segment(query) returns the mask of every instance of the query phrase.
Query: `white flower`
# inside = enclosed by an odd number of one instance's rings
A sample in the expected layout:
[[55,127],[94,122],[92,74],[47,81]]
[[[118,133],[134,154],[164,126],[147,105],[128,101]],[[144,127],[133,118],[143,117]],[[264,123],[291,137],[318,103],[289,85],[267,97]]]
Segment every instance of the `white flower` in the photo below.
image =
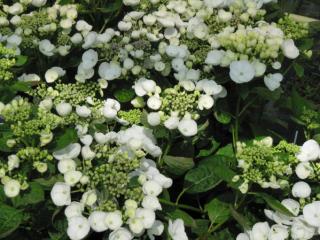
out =
[[154,236],[161,236],[164,230],[164,225],[161,221],[157,220],[156,220],[153,225],[150,229],[148,229],[147,233],[150,240],[154,240],[155,239]]
[[76,108],[76,112],[78,116],[85,118],[89,117],[91,114],[91,109],[86,106],[77,106]]
[[121,227],[123,223],[122,218],[121,212],[119,211],[113,211],[115,212],[111,212],[107,213],[107,215],[105,219],[105,223],[110,230],[115,230]]
[[20,185],[19,181],[12,179],[11,179],[5,183],[4,186],[4,192],[7,197],[12,198],[13,198],[19,195],[20,191],[20,189],[21,185]]
[[141,97],[146,95],[149,94],[154,93],[156,90],[156,85],[155,81],[149,79],[143,78],[141,78],[137,81],[136,81],[133,87],[137,96]]
[[121,68],[119,64],[120,63],[112,62],[110,63],[104,62],[100,64],[98,72],[100,77],[103,79],[108,80],[113,80],[119,78],[121,75]]
[[232,18],[232,13],[224,10],[223,9],[219,9],[218,14],[218,19],[223,22],[227,22],[231,20]]
[[259,77],[263,76],[265,72],[267,67],[266,64],[262,63],[258,61],[253,62],[252,64],[255,69],[255,77]]
[[255,70],[253,66],[246,60],[243,60],[239,61],[233,61],[230,65],[230,78],[235,82],[241,84],[241,83],[245,83],[250,81],[254,78],[255,74]]
[[141,219],[142,221],[143,227],[146,229],[148,229],[152,227],[155,221],[156,215],[155,217],[155,212],[153,210],[149,209],[142,208],[138,208],[136,211],[136,218]]
[[154,110],[158,110],[161,106],[162,102],[160,98],[161,97],[155,96],[151,96],[147,101],[147,105],[150,109]]
[[182,135],[187,136],[185,137],[190,137],[196,135],[198,130],[197,124],[195,120],[191,119],[191,116],[186,116],[188,117],[185,117],[180,121],[178,125],[178,129]]
[[72,19],[66,18],[67,19],[63,19],[59,22],[61,23],[59,24],[61,28],[66,29],[70,29],[72,27],[73,23]]
[[63,102],[56,105],[56,110],[59,115],[64,117],[65,116],[69,115],[71,113],[72,109],[72,108],[71,104]]
[[27,74],[25,73],[23,74],[19,77],[18,78],[19,81],[30,82],[39,82],[40,80],[40,79],[39,75],[35,74]]
[[306,222],[312,226],[318,228],[320,227],[320,201],[315,201],[311,203],[306,205],[303,209],[303,215]]
[[87,69],[91,69],[92,68],[97,64],[98,60],[98,53],[94,50],[90,49],[83,53],[82,58],[82,60],[83,68]]
[[151,180],[146,182],[143,184],[143,192],[147,195],[149,195],[157,197],[162,192],[162,188],[160,184],[155,181]]
[[8,12],[9,13],[13,15],[18,15],[22,13],[23,11],[23,6],[19,3],[15,3],[9,7]]
[[209,51],[205,60],[205,63],[209,65],[217,66],[220,65],[222,59],[225,55],[225,52],[221,50],[211,50],[213,51]]
[[46,39],[39,42],[39,49],[41,53],[49,57],[54,55],[55,47],[49,40]]
[[60,150],[53,152],[53,156],[58,160],[69,159],[74,159],[78,157],[80,153],[81,149],[81,145],[78,143],[73,143],[75,144],[70,144],[64,148]]
[[66,217],[69,218],[78,216],[82,216],[82,213],[84,209],[84,205],[82,203],[76,202],[71,202],[71,204],[70,205],[66,207],[64,212]]
[[144,197],[142,202],[142,206],[147,209],[150,209],[154,211],[157,210],[162,210],[161,204],[160,203],[157,197],[149,195],[148,195]]
[[88,219],[91,227],[95,232],[102,232],[107,230],[108,228],[106,224],[105,225],[105,220],[107,216],[107,213],[105,212],[99,211],[95,211],[91,213]]
[[280,87],[280,83],[283,79],[283,75],[280,73],[276,73],[274,74],[269,74],[264,77],[264,82],[266,86],[267,86],[270,91],[273,91]]
[[74,170],[73,170],[66,172],[64,175],[64,179],[65,181],[68,185],[73,186],[79,182],[82,176],[82,172]]
[[249,236],[247,236],[249,235],[245,233],[242,233],[238,234],[238,235],[236,239],[237,240],[250,240]]
[[169,129],[172,130],[177,128],[179,124],[179,117],[174,114],[172,115],[164,122],[164,126]]
[[91,150],[90,146],[86,145],[87,146],[82,147],[81,152],[82,158],[85,160],[91,160],[96,156],[95,152]]
[[82,48],[85,49],[91,48],[91,47],[96,43],[98,34],[95,32],[89,32],[85,37],[84,39],[84,43],[82,44]]
[[157,112],[151,112],[153,113],[149,113],[147,117],[148,124],[152,125],[150,126],[155,126],[159,125],[161,121],[160,118],[160,114]]
[[309,140],[305,142],[300,149],[299,154],[298,152],[297,157],[301,162],[312,161],[319,159],[320,153],[320,147],[318,143],[314,140]]
[[201,110],[206,109],[210,109],[212,108],[214,104],[214,100],[211,96],[207,95],[201,95],[198,101],[198,108]]
[[36,7],[41,7],[45,5],[47,1],[48,0],[32,0],[32,5]]
[[63,174],[69,171],[75,170],[76,168],[76,162],[74,160],[70,159],[63,159],[58,162],[58,168],[59,172]]
[[157,19],[154,15],[150,14],[143,16],[143,21],[147,26],[151,26],[154,25],[157,20]]
[[286,240],[289,236],[289,232],[288,227],[278,224],[272,226],[269,233],[268,240]]
[[11,171],[14,169],[19,167],[20,159],[16,156],[18,155],[9,155],[8,158],[8,170]]
[[76,216],[78,217],[73,217],[69,219],[68,220],[68,226],[67,233],[70,239],[73,240],[80,240],[85,238],[88,234],[90,230],[90,226],[89,222],[87,218],[80,216]]
[[22,40],[22,39],[19,35],[15,34],[13,34],[7,38],[7,47],[15,48],[19,46],[21,44]]
[[130,218],[128,222],[130,230],[136,235],[141,235],[143,233],[144,229],[144,227],[142,219],[138,218]]
[[169,221],[169,223],[168,230],[169,234],[173,240],[188,240],[188,238],[185,231],[184,223],[182,219],[177,219],[172,222],[171,218]]
[[86,192],[82,195],[81,202],[86,205],[91,206],[96,203],[97,199],[97,195],[95,191],[94,190],[90,190]]
[[295,170],[296,174],[299,178],[303,180],[308,178],[313,172],[313,169],[310,163],[308,162],[302,162],[298,164]]
[[285,206],[294,216],[298,216],[298,215],[300,211],[300,206],[299,202],[298,202],[294,200],[289,198],[290,199],[285,199],[281,201],[281,204]]
[[112,119],[116,117],[119,110],[120,110],[120,106],[121,107],[119,102],[113,99],[110,99],[110,98],[105,101],[103,111],[103,115],[107,118],[108,118]]
[[51,191],[51,198],[53,202],[56,206],[60,206],[69,205],[71,202],[71,196],[70,189],[71,191],[70,185],[60,182],[56,182]]
[[91,31],[93,27],[85,21],[83,20],[79,20],[78,22],[77,20],[76,26],[76,30],[82,32],[87,32]]
[[153,175],[152,180],[156,181],[158,183],[164,188],[169,188],[171,187],[173,182],[171,178],[167,177],[162,174],[158,172],[158,173]]
[[79,33],[75,33],[70,39],[72,43],[76,45],[81,43],[83,39],[82,35]]
[[132,24],[131,22],[119,21],[118,24],[118,29],[121,31],[128,31],[132,28]]
[[139,4],[140,2],[140,0],[123,0],[123,4],[127,6],[135,6]]
[[259,222],[254,225],[250,233],[250,239],[259,240],[268,240],[268,236],[270,229],[269,224],[266,222]]
[[314,236],[315,232],[315,228],[306,223],[306,221],[302,218],[304,217],[298,217],[300,218],[295,218],[295,219],[291,227],[291,236],[293,240],[308,240],[310,239]]
[[116,231],[111,232],[109,236],[109,240],[132,240],[133,238],[133,236],[131,232],[125,228],[119,228],[115,230]]
[[65,75],[66,71],[64,70],[60,67],[53,67],[49,69],[48,69],[45,74],[45,78],[47,83],[52,83],[54,82],[61,77]]
[[299,50],[295,45],[294,41],[292,39],[288,39],[283,42],[281,47],[284,55],[288,58],[290,59],[294,59],[298,57],[299,55]]
[[204,4],[209,8],[215,8],[223,6],[223,5],[225,1],[226,0],[204,0]]
[[295,183],[292,188],[292,195],[297,198],[306,198],[310,196],[311,192],[311,188],[308,183],[300,181],[300,182]]
[[84,135],[80,136],[80,140],[84,145],[89,146],[90,146],[93,140],[93,137],[89,134]]

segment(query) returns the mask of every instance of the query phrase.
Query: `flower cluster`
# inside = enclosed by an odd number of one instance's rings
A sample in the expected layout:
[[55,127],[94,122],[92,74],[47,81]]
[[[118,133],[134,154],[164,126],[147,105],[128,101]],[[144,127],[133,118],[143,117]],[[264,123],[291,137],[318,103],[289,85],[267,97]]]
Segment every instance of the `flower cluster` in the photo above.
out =
[[[265,214],[272,222],[276,222],[270,227],[269,222],[260,222],[255,224],[252,229],[245,233],[238,234],[237,240],[252,240],[256,239],[275,240],[284,240],[288,239],[299,240],[305,239],[303,240],[313,239],[314,237],[319,235],[320,222],[319,213],[320,206],[319,195],[313,192],[308,182],[300,181],[294,184],[291,189],[291,194],[293,198],[289,198],[282,200],[281,204],[288,210],[290,214],[285,214],[278,211],[272,211],[267,209],[263,210]],[[300,179],[313,181],[314,177],[312,175],[312,167],[309,165],[310,161],[315,161],[320,159],[320,145],[313,140],[306,141],[298,152],[297,157],[300,161],[300,162],[296,168],[296,174]]]
[[288,187],[290,177],[294,171],[294,167],[299,163],[296,155],[300,148],[294,144],[290,144],[284,141],[273,147],[273,142],[272,138],[268,137],[260,140],[254,140],[253,142],[245,143],[238,143],[237,152],[238,166],[241,170],[241,174],[234,177],[233,181],[237,182],[241,180],[242,182],[240,188],[241,192],[246,193],[251,183],[257,183],[263,188],[271,188],[276,189]]
[[[131,239],[135,236],[140,236],[146,231],[149,236],[160,236],[164,228],[163,222],[156,220],[155,211],[163,209],[157,198],[164,188],[169,188],[172,184],[172,180],[159,172],[154,161],[146,158],[147,153],[155,157],[161,154],[159,147],[155,145],[155,141],[150,130],[135,125],[119,132],[109,132],[105,134],[101,132],[97,132],[92,135],[82,132],[79,136],[82,146],[78,143],[73,143],[65,148],[53,153],[54,158],[58,160],[58,170],[64,177],[64,182],[56,182],[51,191],[51,197],[56,206],[67,206],[64,213],[68,219],[68,234],[71,239],[83,239],[91,229],[96,232],[111,231],[109,239],[116,239],[113,235],[118,235],[125,239]],[[88,218],[84,217],[89,214]]]

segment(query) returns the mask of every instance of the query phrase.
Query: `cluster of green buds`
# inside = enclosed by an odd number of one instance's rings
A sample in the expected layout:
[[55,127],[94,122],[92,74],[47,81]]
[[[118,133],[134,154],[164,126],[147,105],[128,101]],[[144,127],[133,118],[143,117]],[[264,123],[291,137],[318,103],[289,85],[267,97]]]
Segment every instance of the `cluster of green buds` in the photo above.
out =
[[[115,153],[108,156],[108,160],[104,159],[104,163],[107,160],[108,162],[100,165],[96,167],[91,167],[86,174],[90,177],[89,187],[92,189],[97,188],[97,186],[103,187],[108,194],[111,198],[119,198],[123,196],[126,199],[132,198],[137,191],[129,188],[129,184],[130,180],[129,174],[140,166],[140,159],[136,158],[130,158],[127,153]],[[126,196],[130,194],[130,197]],[[138,198],[141,196],[139,194]],[[101,157],[104,155],[100,155]]]
[[58,104],[62,102],[67,102],[74,106],[79,105],[85,104],[89,98],[93,102],[99,101],[97,99],[100,89],[99,85],[94,83],[81,83],[78,82],[74,83],[57,83],[54,87],[49,87],[45,84],[41,84],[34,90],[29,94],[39,97],[42,99],[49,98],[53,99],[54,104]]
[[294,20],[289,14],[286,15],[278,21],[278,27],[284,32],[287,39],[293,39],[295,40],[308,37],[309,33],[309,28],[308,23],[299,22]]
[[16,155],[20,160],[21,162],[26,164],[31,163],[32,163],[33,168],[35,169],[40,173],[45,173],[48,169],[48,162],[51,162],[53,159],[53,155],[49,154],[47,150],[41,150],[40,148],[32,147],[27,147],[18,151]]
[[16,63],[16,59],[14,58],[15,54],[16,53],[12,50],[5,47],[1,44],[0,45],[0,81],[5,81],[12,80],[14,75],[11,69]]
[[126,111],[120,110],[118,113],[118,117],[126,121],[130,124],[132,125],[141,123],[142,111],[139,109],[131,109],[133,110]]
[[50,133],[61,124],[63,123],[63,119],[59,116],[57,115],[39,108],[37,111],[36,115],[32,119],[24,121],[20,121],[16,123],[11,125],[11,129],[12,129],[15,136],[20,137],[38,135],[40,136],[51,135]]
[[4,119],[6,122],[13,123],[17,123],[21,121],[25,121],[29,119],[30,115],[32,112],[32,106],[26,99],[20,98],[18,98],[13,100],[9,103],[5,105],[4,104],[0,104],[0,114]]
[[[276,27],[272,25],[266,25],[257,28],[253,28],[249,27],[239,26],[237,31],[230,33],[221,33],[217,35],[218,40],[221,45],[225,50],[229,50],[234,55],[233,60],[241,59],[253,61],[257,59],[265,63],[274,61],[280,54],[281,46],[283,39],[282,33],[275,35],[268,34],[268,31],[276,31]],[[261,31],[267,33],[265,34],[261,34]]]
[[243,183],[240,187],[241,192],[246,192],[248,189],[248,185],[254,183],[258,184],[263,188],[275,188],[275,189],[288,187],[288,181],[293,172],[293,170],[299,161],[295,156],[299,150],[299,146],[282,141],[277,146],[272,146],[272,139],[268,137],[261,140],[255,140],[249,143],[238,143],[237,152],[238,166],[241,170],[241,173],[234,178],[234,181],[238,181],[241,179]]
[[188,92],[181,87],[180,85],[176,85],[175,87],[165,89],[161,94],[162,105],[161,106],[160,111],[164,113],[164,116],[170,116],[172,111],[173,112],[178,112],[180,117],[184,117],[187,112],[193,116],[196,116],[198,111],[197,112],[198,101],[200,96],[201,96],[200,92],[196,90],[192,92]]

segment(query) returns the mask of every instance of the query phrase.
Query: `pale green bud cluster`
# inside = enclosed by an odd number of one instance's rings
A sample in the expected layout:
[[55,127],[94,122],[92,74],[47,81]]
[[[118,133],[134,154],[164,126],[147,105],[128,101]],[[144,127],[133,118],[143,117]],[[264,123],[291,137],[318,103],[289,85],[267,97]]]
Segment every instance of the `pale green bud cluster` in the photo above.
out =
[[29,136],[36,135],[40,135],[43,133],[49,133],[60,125],[63,121],[61,117],[55,114],[46,111],[42,109],[38,109],[37,113],[35,117],[27,121],[20,121],[15,124],[11,124],[11,130],[12,128],[14,134],[19,137]]
[[12,79],[13,77],[14,76],[12,70],[11,72],[11,68],[15,65],[16,61],[14,57],[14,53],[13,50],[6,48],[1,44],[0,45],[0,81],[7,81]]
[[3,118],[4,118],[6,122],[15,123],[23,121],[25,121],[29,118],[32,111],[32,105],[26,100],[22,98],[18,98],[20,99],[15,99],[10,102],[11,103],[6,104],[0,113]]
[[177,85],[173,88],[169,88],[165,89],[161,96],[162,103],[160,111],[161,111],[166,114],[164,115],[170,116],[172,111],[173,112],[178,112],[179,116],[183,117],[186,113],[190,113],[192,115],[197,113],[198,100],[200,96],[200,92],[198,91],[188,92],[184,90],[181,86]]
[[256,142],[249,144],[242,144],[240,151],[237,152],[238,166],[242,172],[234,181],[242,180],[247,184],[251,183],[255,183],[259,184],[262,188],[283,188],[287,186],[288,180],[293,173],[293,170],[299,161],[295,156],[299,150],[299,146],[285,142],[286,141],[281,141],[278,145],[274,146],[269,146],[265,144],[260,144]]
[[286,15],[278,21],[278,27],[284,32],[287,39],[293,39],[295,40],[303,38],[308,37],[309,33],[309,28],[307,23],[298,22],[293,19],[290,15]]
[[222,47],[236,55],[236,59],[247,60],[252,61],[258,59],[263,62],[267,62],[272,61],[278,57],[280,53],[282,41],[282,37],[270,37],[270,35],[264,35],[260,33],[257,29],[243,28],[244,29],[239,28],[236,32],[232,33],[224,34],[220,34],[217,36]]
[[36,88],[33,92],[31,92],[32,95],[40,97],[41,99],[45,99],[47,97],[53,98],[54,104],[58,104],[62,102],[67,102],[74,106],[79,105],[86,103],[88,98],[92,98],[93,102],[95,102],[98,100],[97,98],[100,89],[98,84],[91,83],[81,83],[77,82],[75,83],[71,83],[67,84],[63,83],[58,83],[53,87],[48,87],[44,84],[42,84]]
[[50,154],[49,154],[47,150],[42,150],[38,148],[32,147],[27,147],[18,151],[17,156],[20,159],[21,163],[26,162],[28,165],[31,161],[34,169],[36,169],[39,173],[43,173],[47,171],[48,167],[47,163],[52,161],[54,157]]
[[136,124],[136,125],[140,123],[141,121],[141,119],[142,113],[140,109],[131,109],[133,110],[125,111],[120,110],[118,113],[119,118],[120,118],[128,122],[133,125]]

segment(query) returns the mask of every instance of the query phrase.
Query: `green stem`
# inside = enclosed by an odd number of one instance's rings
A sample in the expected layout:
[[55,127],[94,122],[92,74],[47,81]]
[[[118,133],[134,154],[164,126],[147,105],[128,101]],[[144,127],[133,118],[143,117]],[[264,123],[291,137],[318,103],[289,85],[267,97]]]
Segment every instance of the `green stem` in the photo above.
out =
[[181,198],[184,194],[189,188],[184,188],[180,193],[178,196],[176,200],[176,205],[178,205]]
[[202,213],[204,212],[200,210],[200,209],[192,207],[187,205],[181,204],[176,204],[171,202],[164,199],[159,199],[160,203],[162,203],[166,205],[177,207],[179,208],[188,210],[200,213]]

